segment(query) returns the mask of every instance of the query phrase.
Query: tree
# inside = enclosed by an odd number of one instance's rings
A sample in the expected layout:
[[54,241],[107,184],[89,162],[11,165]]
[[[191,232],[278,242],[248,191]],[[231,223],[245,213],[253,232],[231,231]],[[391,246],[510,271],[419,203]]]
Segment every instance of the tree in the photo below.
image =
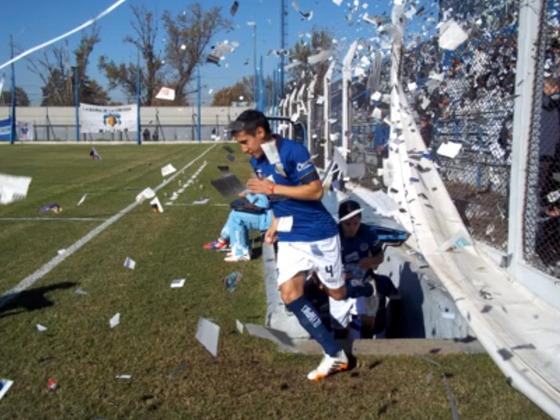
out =
[[138,75],[140,71],[141,91],[141,103],[148,106],[152,105],[158,90],[163,84],[162,69],[164,62],[154,48],[158,32],[158,25],[154,15],[143,6],[131,6],[134,18],[130,23],[137,37],[126,36],[123,41],[132,44],[136,47],[143,61],[139,68],[137,64],[131,63],[124,63],[118,64],[113,61],[108,61],[106,56],[101,56],[98,65],[99,69],[104,71],[109,83],[110,89],[118,88],[130,97],[136,97],[138,88],[137,83]]
[[[330,61],[321,61],[313,65],[308,64],[308,58],[322,51],[328,51],[332,49],[333,43],[333,37],[330,31],[326,28],[317,29],[314,25],[311,34],[311,38],[309,42],[300,39],[294,46],[291,52],[292,61],[298,61],[300,65],[295,66],[287,71],[289,76],[293,81],[297,81],[298,85],[310,83],[316,75],[318,81],[322,81],[329,67]],[[318,95],[322,94],[323,88],[323,83],[315,83],[315,94]]]
[[167,33],[166,58],[166,64],[169,69],[169,87],[175,88],[176,94],[175,104],[187,104],[187,96],[190,92],[185,89],[193,79],[195,68],[204,65],[208,47],[212,39],[222,30],[231,29],[231,22],[221,16],[222,7],[215,7],[205,12],[199,3],[188,4],[187,9],[173,18],[168,11],[164,12],[162,19]]
[[231,106],[233,102],[239,101],[239,99],[241,96],[248,101],[252,101],[253,89],[253,76],[248,76],[250,77],[245,77],[240,81],[229,87],[224,88],[219,90],[215,93],[213,97],[212,106]]
[[[15,91],[16,105],[21,107],[26,106],[30,106],[30,101],[28,96],[24,89],[20,87],[16,86]],[[1,98],[0,103],[5,104],[11,104],[12,93],[11,90],[1,92]]]
[[100,40],[98,27],[93,26],[90,32],[83,35],[78,46],[74,52],[75,58],[75,66],[71,66],[68,42],[63,46],[53,48],[49,51],[45,51],[39,59],[28,61],[30,70],[38,75],[43,82],[42,93],[43,98],[41,104],[43,106],[70,106],[74,105],[75,72],[77,72],[79,97],[81,102],[96,104],[106,104],[109,100],[109,96],[97,82],[90,79],[87,73],[89,58],[94,47]]

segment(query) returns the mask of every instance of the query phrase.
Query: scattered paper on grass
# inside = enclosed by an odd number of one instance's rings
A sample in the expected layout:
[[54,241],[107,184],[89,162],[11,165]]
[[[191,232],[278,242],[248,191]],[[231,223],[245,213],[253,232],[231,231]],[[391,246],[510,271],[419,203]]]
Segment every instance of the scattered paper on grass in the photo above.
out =
[[141,203],[145,200],[147,199],[151,199],[155,197],[155,193],[152,189],[148,187],[141,191],[135,198],[136,202]]
[[447,380],[445,373],[441,373],[447,392],[450,402],[453,420],[459,420],[459,416],[454,397],[450,386]]
[[80,206],[85,200],[88,194],[89,193],[85,193],[80,199],[77,204],[77,206]]
[[4,379],[0,379],[0,401],[10,388],[12,386],[13,382],[12,380]]
[[161,213],[165,212],[157,196],[150,201],[151,208],[152,207],[154,211],[154,212]]
[[91,158],[95,161],[101,161],[102,159],[100,155],[95,148],[92,148],[89,154]]
[[52,202],[50,203],[45,205],[40,208],[39,212],[42,213],[50,210],[56,213],[58,213],[62,211],[62,209],[58,203],[56,202]]
[[120,324],[120,313],[117,313],[110,319],[109,324],[110,322],[110,327],[113,328]]
[[207,319],[200,317],[198,321],[198,325],[196,334],[195,338],[215,357],[217,356],[218,346],[218,342],[220,327]]
[[176,172],[176,168],[171,164],[167,164],[167,165],[161,168],[161,173],[163,177],[165,177],[175,172]]
[[244,331],[244,327],[243,323],[238,320],[236,320],[236,323],[237,329],[241,335]]
[[53,378],[49,378],[47,384],[48,389],[54,391],[57,389],[58,385],[57,381]]
[[169,379],[172,379],[186,367],[186,361],[183,360],[180,364],[171,371],[169,375]]
[[170,287],[173,288],[182,288],[184,285],[186,279],[182,278],[183,279],[176,279],[172,280]]
[[129,380],[132,378],[132,375],[124,374],[119,374],[121,375],[116,375],[115,377],[116,379]]
[[75,294],[83,295],[87,295],[88,293],[80,288],[76,290],[75,289]]
[[227,197],[235,196],[245,190],[245,187],[236,175],[232,174],[229,174],[217,179],[210,181],[212,186],[219,191],[222,196]]
[[233,292],[239,283],[242,278],[242,273],[237,271],[232,273],[231,273],[222,279],[222,281],[226,287],[228,291]]
[[37,324],[36,327],[39,332],[42,332],[47,330],[47,327],[44,326],[40,324]]
[[62,254],[66,253],[66,249],[60,249],[57,251],[58,255],[62,255]]
[[126,257],[124,264],[124,267],[131,269],[135,269],[136,262],[132,259],[130,257]]
[[223,177],[230,174],[229,167],[230,166],[224,165],[218,165],[217,167],[220,171]]
[[193,204],[198,205],[205,204],[209,201],[209,197],[201,197],[199,200],[193,201]]
[[26,198],[29,186],[32,179],[31,177],[21,176],[16,176],[4,174],[0,174],[0,204],[9,204]]

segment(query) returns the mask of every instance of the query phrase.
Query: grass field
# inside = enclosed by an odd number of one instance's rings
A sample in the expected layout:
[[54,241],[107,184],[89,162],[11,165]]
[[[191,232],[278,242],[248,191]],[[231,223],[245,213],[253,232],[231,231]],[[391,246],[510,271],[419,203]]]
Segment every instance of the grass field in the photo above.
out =
[[[548,417],[509,384],[487,355],[431,355],[441,368],[415,357],[358,357],[355,368],[320,383],[308,383],[304,376],[319,363],[320,357],[279,353],[273,343],[237,333],[236,321],[264,324],[265,310],[262,258],[238,264],[223,263],[223,254],[202,250],[202,244],[215,238],[227,216],[229,199],[222,198],[208,182],[221,175],[216,165],[226,165],[243,180],[251,174],[247,159],[234,144],[236,161],[230,163],[221,144],[196,144],[190,145],[96,146],[104,160],[92,162],[87,145],[0,145],[0,173],[33,176],[27,199],[0,208],[0,296],[107,220],[131,204],[141,189],[162,184],[160,168],[169,163],[184,171],[157,192],[166,210],[161,214],[154,213],[147,202],[135,207],[49,271],[0,310],[0,377],[15,381],[0,403],[0,419],[195,419],[199,418],[392,419],[452,419],[450,403],[441,373],[447,376],[461,419],[543,419]],[[194,339],[199,316],[211,319],[221,327],[218,354],[216,359]],[[236,269],[243,272],[242,282],[231,294],[219,280]],[[196,181],[179,196],[174,205],[165,206],[166,199],[200,169]],[[39,213],[40,207],[54,200],[63,207],[61,213]],[[184,288],[170,289],[171,279],[187,278]],[[134,271],[123,267],[126,256],[137,261]],[[120,325],[110,329],[109,319],[119,312]],[[211,198],[206,205],[191,205],[203,195]],[[169,374],[185,360],[185,368],[170,379]],[[49,377],[58,382],[56,391],[47,388]],[[77,201],[87,192],[85,202],[78,208]],[[115,375],[132,375],[130,380],[117,379]],[[39,333],[37,323],[48,328]],[[80,288],[88,294],[75,294]]]

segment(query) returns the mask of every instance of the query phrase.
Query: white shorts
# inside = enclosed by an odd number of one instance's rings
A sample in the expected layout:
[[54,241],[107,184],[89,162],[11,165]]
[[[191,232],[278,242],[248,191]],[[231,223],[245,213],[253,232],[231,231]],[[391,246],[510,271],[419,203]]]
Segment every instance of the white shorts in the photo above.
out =
[[[292,278],[299,272],[307,272],[309,277],[310,272],[315,272],[321,282],[326,288],[333,289],[337,289],[345,285],[342,267],[340,244],[340,239],[338,235],[333,236],[333,237],[313,242],[278,242],[277,269],[277,281],[279,286]],[[347,309],[348,304],[347,300],[335,300],[329,296],[329,311],[331,315],[341,326],[346,327],[352,318]]]
[[279,286],[292,278],[299,272],[315,272],[323,285],[330,289],[337,289],[341,287],[345,284],[343,276],[341,258],[340,239],[338,235],[333,236],[333,237],[313,242],[278,242],[277,269],[277,281]]

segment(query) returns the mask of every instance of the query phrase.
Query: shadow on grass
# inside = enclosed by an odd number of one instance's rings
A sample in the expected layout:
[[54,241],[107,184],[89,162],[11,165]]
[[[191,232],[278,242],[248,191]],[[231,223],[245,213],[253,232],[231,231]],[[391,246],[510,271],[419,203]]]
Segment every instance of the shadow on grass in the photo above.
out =
[[48,307],[53,306],[54,302],[47,297],[46,294],[58,289],[67,289],[78,285],[74,282],[63,282],[48,286],[35,288],[16,293],[6,295],[0,298],[0,317],[4,317],[18,314],[27,311],[33,311],[42,309]]

